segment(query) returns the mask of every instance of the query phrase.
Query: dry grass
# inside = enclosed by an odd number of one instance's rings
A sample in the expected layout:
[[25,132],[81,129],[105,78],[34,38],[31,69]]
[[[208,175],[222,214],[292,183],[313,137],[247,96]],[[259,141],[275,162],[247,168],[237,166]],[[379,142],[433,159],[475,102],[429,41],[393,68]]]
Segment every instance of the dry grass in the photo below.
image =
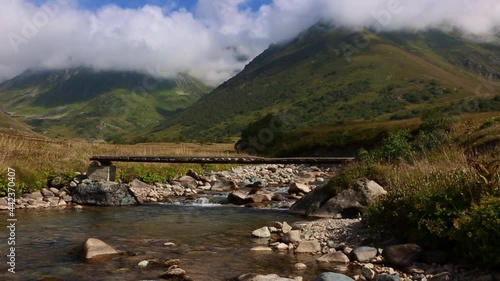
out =
[[[77,171],[85,172],[90,162],[89,157],[97,155],[124,155],[179,156],[237,156],[232,144],[154,143],[130,145],[118,145],[102,143],[93,143],[82,140],[61,140],[46,138],[38,136],[30,136],[0,132],[0,171],[5,171],[9,167],[15,168],[18,173],[21,182],[32,187],[32,182],[37,181],[37,187],[49,176],[55,174],[72,174]],[[129,163],[117,163],[118,168],[129,171],[135,168],[144,167],[159,171],[177,164],[151,164]],[[178,170],[184,170],[188,165],[177,165]]]

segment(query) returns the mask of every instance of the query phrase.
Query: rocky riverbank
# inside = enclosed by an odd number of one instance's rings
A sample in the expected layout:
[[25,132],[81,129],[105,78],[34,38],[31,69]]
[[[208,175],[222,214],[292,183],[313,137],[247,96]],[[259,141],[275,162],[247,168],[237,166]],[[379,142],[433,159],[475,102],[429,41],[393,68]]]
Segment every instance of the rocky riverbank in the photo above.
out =
[[[109,182],[89,179],[87,175],[78,173],[70,182],[64,183],[60,177],[50,180],[42,190],[24,194],[14,202],[13,207],[17,209],[30,209],[54,207],[62,208],[69,204],[88,205],[130,205],[148,203],[168,202],[193,203],[231,204],[265,208],[289,208],[295,201],[324,183],[335,174],[335,168],[322,168],[300,165],[253,165],[249,166],[239,166],[226,171],[207,171],[202,175],[193,171],[168,182],[148,184],[136,179],[129,183],[115,182]],[[8,198],[0,198],[0,210],[7,210],[9,206]]]

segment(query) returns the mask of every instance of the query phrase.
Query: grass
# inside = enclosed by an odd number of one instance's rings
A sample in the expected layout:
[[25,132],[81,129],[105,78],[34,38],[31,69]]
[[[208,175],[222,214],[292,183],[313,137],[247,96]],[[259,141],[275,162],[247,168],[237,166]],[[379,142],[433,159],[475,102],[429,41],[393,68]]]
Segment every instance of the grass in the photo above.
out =
[[[187,156],[236,156],[232,144],[203,144],[181,143],[153,143],[130,145],[124,145],[101,143],[94,143],[83,140],[64,140],[54,139],[37,136],[29,136],[10,133],[0,131],[0,171],[2,171],[2,177],[6,177],[6,171],[8,167],[16,168],[20,187],[24,190],[39,189],[45,185],[47,178],[56,175],[63,175],[70,178],[77,172],[86,172],[90,157],[96,155],[116,155]],[[117,163],[119,178],[130,178],[139,174],[138,172],[154,174],[160,176],[168,174],[168,178],[185,172],[191,168],[200,170],[204,168],[217,169],[227,168],[222,165],[204,166],[200,165],[131,163]]]

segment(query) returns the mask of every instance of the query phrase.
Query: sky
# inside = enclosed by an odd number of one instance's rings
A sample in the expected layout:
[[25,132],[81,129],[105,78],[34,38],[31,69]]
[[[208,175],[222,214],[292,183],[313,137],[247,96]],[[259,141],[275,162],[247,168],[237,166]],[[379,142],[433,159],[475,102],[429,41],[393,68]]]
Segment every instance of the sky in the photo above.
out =
[[339,25],[356,28],[373,27],[379,30],[421,30],[429,28],[456,28],[468,34],[487,35],[500,32],[500,0],[283,0],[63,0],[1,0],[0,7],[0,79],[11,78],[28,69],[58,69],[81,66],[91,67],[98,70],[129,70],[140,71],[155,76],[172,77],[181,72],[188,73],[212,86],[218,85],[234,75],[271,44],[289,40],[320,20],[327,20]]

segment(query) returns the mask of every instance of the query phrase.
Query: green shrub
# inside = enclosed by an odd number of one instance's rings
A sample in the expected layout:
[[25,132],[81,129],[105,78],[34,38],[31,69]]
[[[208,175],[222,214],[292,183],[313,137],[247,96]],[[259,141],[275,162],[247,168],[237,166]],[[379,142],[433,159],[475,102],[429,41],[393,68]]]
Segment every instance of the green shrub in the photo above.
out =
[[465,215],[455,220],[455,226],[456,230],[453,236],[454,239],[464,252],[468,256],[482,263],[496,268],[500,267],[500,197],[487,197],[478,204],[474,205]]
[[414,153],[413,146],[411,142],[411,133],[407,130],[401,130],[399,131],[390,133],[388,137],[383,140],[382,146],[370,152],[364,150],[360,150],[360,156],[361,160],[368,164],[378,162],[386,162],[393,163],[401,161],[410,161]]
[[449,172],[442,172],[429,175],[407,179],[405,183],[393,188],[387,195],[382,197],[375,203],[368,207],[364,214],[364,220],[369,229],[384,236],[401,237],[428,247],[440,247],[450,244],[453,231],[454,221],[465,213],[473,202],[479,202],[484,185],[475,174],[467,171],[457,170]]

